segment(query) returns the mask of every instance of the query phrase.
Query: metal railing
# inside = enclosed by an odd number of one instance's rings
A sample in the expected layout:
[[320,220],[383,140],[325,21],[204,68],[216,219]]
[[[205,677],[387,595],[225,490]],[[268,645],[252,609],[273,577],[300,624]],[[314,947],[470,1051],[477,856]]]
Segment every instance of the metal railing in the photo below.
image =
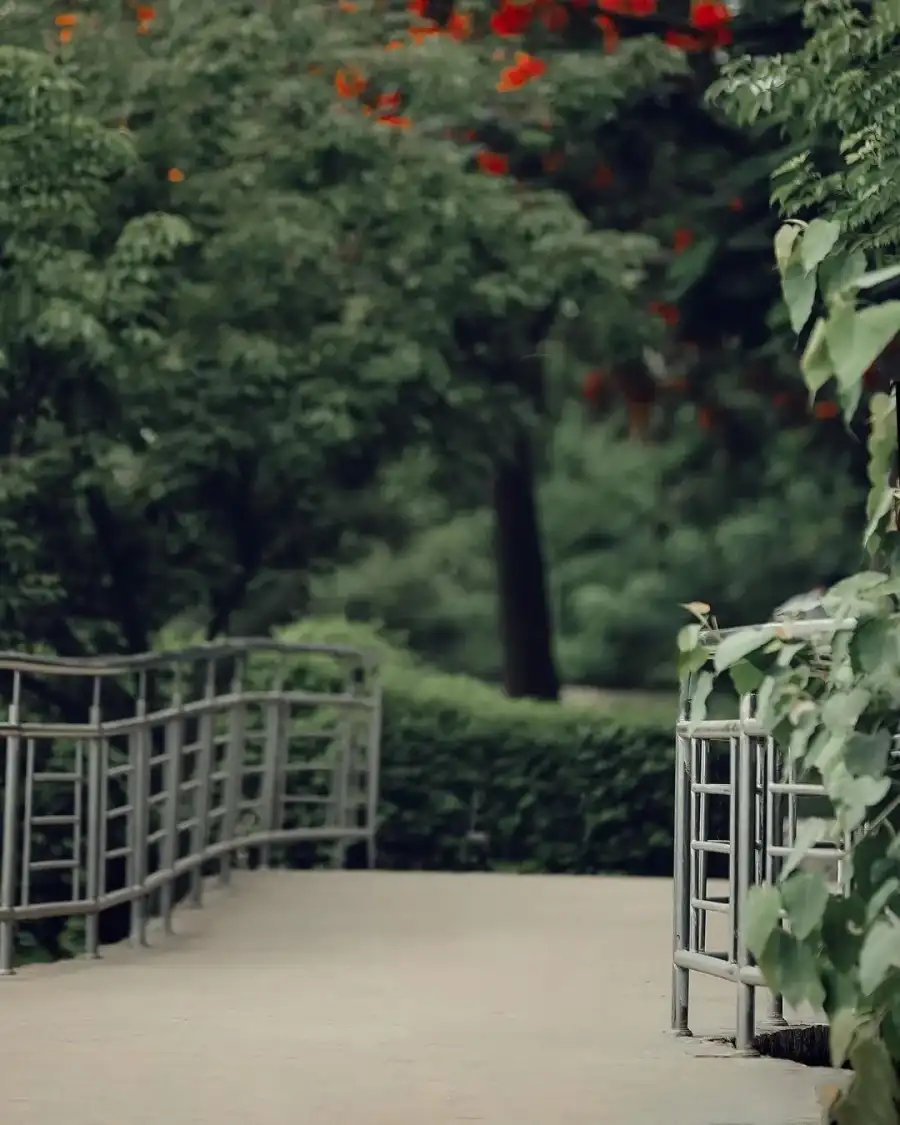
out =
[[[799,806],[826,797],[822,785],[802,783],[792,775],[785,755],[756,716],[754,695],[741,697],[737,718],[693,720],[691,690],[687,690],[676,730],[676,757],[672,1025],[677,1034],[690,1035],[690,974],[698,973],[726,980],[736,986],[735,1041],[738,1050],[750,1050],[756,1034],[756,990],[766,985],[747,947],[744,922],[745,906],[751,886],[777,882],[786,857],[793,853],[797,832]],[[760,629],[790,633],[793,639],[821,639],[826,643],[842,624],[826,620],[765,624]],[[805,861],[825,865],[840,880],[847,841],[841,849],[824,842],[812,845]],[[709,948],[710,915],[725,916],[725,950]],[[784,1025],[783,998],[772,994],[767,1015],[768,1025]],[[720,864],[726,888],[724,895],[711,891],[710,862]],[[722,633],[708,639],[721,640]]]
[[0,744],[5,754],[0,863],[0,975],[13,973],[18,928],[42,920],[83,918],[85,954],[98,956],[102,912],[128,903],[131,941],[145,945],[147,920],[155,913],[169,929],[175,900],[185,893],[200,906],[204,878],[212,869],[226,883],[237,852],[265,866],[285,860],[288,848],[328,846],[330,863],[343,866],[349,843],[363,842],[369,867],[375,864],[381,713],[381,692],[376,658],[346,646],[304,645],[247,639],[171,652],[130,657],[69,659],[0,652]]

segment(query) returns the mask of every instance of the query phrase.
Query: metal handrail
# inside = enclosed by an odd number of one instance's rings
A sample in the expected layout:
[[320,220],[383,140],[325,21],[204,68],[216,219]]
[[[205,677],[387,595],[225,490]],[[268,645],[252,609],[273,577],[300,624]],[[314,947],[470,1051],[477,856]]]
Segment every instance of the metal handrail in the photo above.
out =
[[[145,945],[147,918],[157,912],[170,928],[177,881],[189,875],[191,902],[202,904],[203,877],[214,863],[223,882],[228,882],[234,853],[255,850],[263,867],[272,863],[272,848],[299,842],[330,843],[332,864],[342,865],[349,843],[364,842],[369,865],[374,867],[380,761],[381,689],[376,655],[347,645],[302,644],[250,637],[159,653],[93,658],[59,658],[38,654],[0,653],[0,702],[8,713],[0,723],[0,747],[6,749],[0,854],[0,975],[12,974],[17,926],[35,919],[84,917],[86,955],[99,956],[99,915],[111,907],[129,902],[131,940]],[[34,700],[46,697],[46,680],[61,676],[84,683],[84,690],[57,716],[34,715]],[[288,675],[310,658],[330,658],[336,690],[307,690],[285,686]],[[116,693],[114,713],[102,685],[119,677],[130,682]],[[41,855],[41,835],[53,831],[54,847]],[[41,882],[49,876],[55,885],[49,891]]]

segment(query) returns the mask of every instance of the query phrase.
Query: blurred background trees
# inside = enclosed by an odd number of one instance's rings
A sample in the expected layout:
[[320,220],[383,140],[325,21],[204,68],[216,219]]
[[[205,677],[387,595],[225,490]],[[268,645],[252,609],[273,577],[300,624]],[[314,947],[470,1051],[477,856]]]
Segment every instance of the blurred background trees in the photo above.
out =
[[752,1],[735,14],[721,4],[633,0],[474,4],[204,0],[148,6],[99,0],[53,11],[25,0],[0,16],[2,210],[6,287],[0,329],[0,646],[37,645],[68,653],[146,648],[166,625],[215,635],[260,632],[326,610],[382,624],[437,666],[503,681],[510,695],[554,696],[559,682],[622,688],[672,686],[672,639],[681,601],[703,598],[727,624],[765,617],[781,600],[855,567],[865,472],[859,442],[827,401],[808,407],[772,261],[768,175],[789,152],[776,134],[729,124],[705,98],[727,53],[778,54],[804,40],[799,3]]

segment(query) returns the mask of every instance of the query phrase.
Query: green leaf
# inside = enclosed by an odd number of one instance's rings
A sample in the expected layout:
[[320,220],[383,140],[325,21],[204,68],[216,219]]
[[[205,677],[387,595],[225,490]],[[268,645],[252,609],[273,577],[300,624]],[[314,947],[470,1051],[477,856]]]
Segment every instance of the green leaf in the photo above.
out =
[[829,1041],[832,1066],[841,1068],[849,1056],[851,1047],[859,1029],[864,1020],[854,1009],[843,1008],[832,1015],[829,1022]]
[[857,283],[864,273],[866,266],[866,256],[860,249],[847,254],[835,255],[822,262],[819,268],[818,279],[820,290],[828,297],[851,288],[858,288]]
[[781,881],[784,882],[787,878],[808,855],[813,847],[826,833],[829,827],[827,822],[818,818],[807,818],[799,822],[792,852],[786,859],[782,868]]
[[709,671],[698,674],[691,697],[690,714],[691,723],[703,722],[706,716],[708,699],[713,687],[715,678]]
[[779,228],[774,237],[774,254],[779,268],[783,273],[787,268],[793,253],[794,247],[803,230],[802,226],[794,221],[788,221]]
[[691,623],[683,627],[678,634],[678,648],[680,652],[685,653],[689,652],[697,648],[703,627],[700,623]]
[[797,872],[781,884],[781,895],[793,935],[801,940],[805,940],[820,924],[830,896],[824,880],[820,874],[808,872]]
[[767,982],[776,991],[781,992],[790,1006],[798,1006],[806,1002],[819,1009],[825,1001],[825,992],[821,981],[815,956],[810,948],[783,930],[774,932],[758,961]]
[[859,969],[860,985],[863,994],[870,996],[880,987],[890,973],[900,967],[900,925],[886,919],[879,919],[874,924],[864,939],[859,959]]
[[828,697],[822,708],[822,720],[824,725],[834,732],[848,733],[853,729],[872,698],[868,690],[862,687],[856,687],[847,692],[835,692]]
[[851,283],[852,287],[858,290],[862,290],[876,286],[900,276],[900,265],[894,265],[869,272],[856,277]]
[[800,254],[803,265],[807,272],[812,271],[824,260],[834,247],[841,233],[840,225],[832,220],[814,219],[809,224],[803,234],[800,246]]
[[854,732],[845,749],[844,761],[847,769],[855,776],[867,776],[873,778],[881,778],[885,771],[892,742],[891,736],[884,727],[872,733]]
[[900,330],[900,301],[890,301],[882,304],[854,311],[847,305],[833,314],[826,326],[829,351],[833,360],[838,381],[843,387],[856,386],[861,383],[862,377]]
[[813,308],[816,289],[815,273],[807,273],[799,262],[791,262],[787,267],[782,277],[782,293],[787,306],[791,324],[795,333],[799,334],[808,321]]
[[760,959],[773,934],[779,928],[782,905],[781,895],[778,888],[770,885],[753,886],[749,893],[746,906],[747,914],[745,925],[745,936],[748,948],[755,958]]
[[757,690],[765,678],[765,674],[748,660],[743,660],[730,667],[729,672],[732,681],[738,694],[742,695],[751,693]]
[[897,625],[883,619],[866,619],[856,627],[850,641],[849,650],[851,665],[855,673],[872,674],[886,666],[886,662],[895,660],[898,653]]
[[767,644],[771,638],[770,634],[762,630],[747,629],[724,637],[715,649],[714,658],[714,666],[717,672],[723,671],[748,655]]
[[810,396],[814,398],[817,393],[834,375],[834,367],[827,341],[826,321],[819,317],[814,325],[801,360],[801,368]]

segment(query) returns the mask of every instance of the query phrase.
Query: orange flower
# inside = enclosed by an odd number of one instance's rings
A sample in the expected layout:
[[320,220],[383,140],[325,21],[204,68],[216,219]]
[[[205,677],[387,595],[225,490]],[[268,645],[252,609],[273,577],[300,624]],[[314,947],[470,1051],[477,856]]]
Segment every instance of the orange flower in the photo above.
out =
[[427,39],[433,36],[441,34],[441,28],[436,25],[430,25],[423,27],[415,27],[409,29],[409,34],[414,43],[420,44]]
[[827,420],[838,418],[841,414],[840,406],[837,403],[826,401],[815,403],[814,410],[814,414],[818,419]]
[[337,71],[334,81],[335,88],[339,96],[343,98],[350,98],[359,97],[366,89],[367,81],[360,71],[354,68],[342,68]]
[[429,15],[428,0],[409,0],[407,6],[407,10],[421,18],[428,18]]
[[617,49],[620,39],[619,33],[615,23],[609,16],[601,15],[595,18],[595,22],[603,34],[604,48],[607,53],[612,53]]
[[379,94],[374,107],[376,111],[385,111],[389,114],[393,114],[400,109],[402,102],[402,95],[400,91],[393,91]]
[[394,39],[388,42],[385,47],[385,50],[389,51],[401,49],[405,47],[405,43],[401,40]]
[[156,17],[156,10],[151,6],[137,6],[136,13],[138,21],[142,23],[151,23]]
[[534,19],[535,13],[533,5],[529,3],[516,4],[508,0],[502,0],[501,6],[490,16],[490,27],[495,34],[506,37],[520,35],[527,31]]
[[509,159],[507,155],[484,150],[479,152],[476,159],[479,167],[482,171],[490,175],[499,176],[507,174],[509,170]]
[[466,13],[457,13],[453,12],[447,26],[447,30],[451,37],[459,41],[469,38],[472,33],[472,23],[470,15]]
[[354,13],[359,10],[358,5],[354,0],[339,0],[338,6],[341,11],[349,13]]
[[675,231],[673,242],[673,249],[675,253],[680,253],[688,249],[694,243],[694,234],[690,229],[684,228],[680,228]]
[[377,119],[377,123],[380,124],[403,129],[410,127],[411,123],[411,119],[407,116],[394,114],[388,114]]
[[679,323],[680,317],[679,310],[674,305],[664,302],[652,302],[649,306],[649,310],[652,314],[661,318],[670,327],[675,327]]
[[54,21],[56,26],[60,28],[72,28],[77,24],[78,18],[77,14],[73,13],[63,13],[56,16]]
[[503,70],[496,88],[500,92],[507,92],[520,88],[533,79],[541,76],[546,72],[547,66],[543,61],[523,52],[516,52],[515,63]]
[[64,28],[59,31],[58,39],[59,37],[59,42],[65,44],[71,41],[73,34],[73,28]]
[[183,171],[176,167],[168,169],[167,178],[170,183],[180,183],[184,181],[185,175]]

